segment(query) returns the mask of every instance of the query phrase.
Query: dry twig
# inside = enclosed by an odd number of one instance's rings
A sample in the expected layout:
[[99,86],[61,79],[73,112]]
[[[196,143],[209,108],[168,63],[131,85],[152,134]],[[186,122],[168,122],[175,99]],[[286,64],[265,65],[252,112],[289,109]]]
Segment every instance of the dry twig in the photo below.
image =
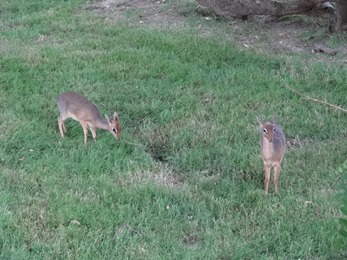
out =
[[293,92],[294,92],[307,99],[312,100],[316,102],[324,104],[334,108],[338,110],[340,110],[347,113],[347,109],[345,109],[341,107],[334,105],[324,101],[320,100],[317,99],[306,95],[290,87],[289,87],[285,82],[284,87],[292,91]]

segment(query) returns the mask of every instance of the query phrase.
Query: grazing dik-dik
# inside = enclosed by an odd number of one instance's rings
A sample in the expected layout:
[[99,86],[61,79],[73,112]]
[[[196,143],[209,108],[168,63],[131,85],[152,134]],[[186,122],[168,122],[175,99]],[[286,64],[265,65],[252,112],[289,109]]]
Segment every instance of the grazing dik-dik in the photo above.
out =
[[265,173],[265,192],[267,195],[269,185],[271,168],[274,167],[274,178],[275,192],[278,193],[278,176],[281,168],[281,164],[286,148],[286,141],[284,133],[281,127],[275,123],[274,115],[270,122],[265,123],[259,118],[257,118],[261,129],[260,138],[261,157],[263,161],[264,165]]
[[100,115],[99,109],[91,102],[81,95],[77,93],[73,92],[64,92],[58,96],[57,100],[57,104],[60,111],[60,115],[58,118],[58,125],[62,139],[67,131],[64,122],[66,119],[71,118],[79,122],[82,126],[84,134],[84,144],[85,146],[87,141],[88,125],[94,140],[96,140],[96,128],[107,130],[110,132],[118,139],[120,138],[120,133],[119,116],[115,111],[111,121],[105,114],[106,118],[102,118]]

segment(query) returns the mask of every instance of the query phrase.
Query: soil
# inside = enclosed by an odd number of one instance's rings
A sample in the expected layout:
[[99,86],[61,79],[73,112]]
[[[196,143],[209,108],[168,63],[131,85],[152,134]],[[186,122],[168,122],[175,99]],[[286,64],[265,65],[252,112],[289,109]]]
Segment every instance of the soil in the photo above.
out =
[[[346,62],[345,56],[347,53],[346,34],[342,34],[340,38],[342,43],[334,44],[336,41],[330,41],[332,35],[328,33],[329,14],[316,10],[310,12],[304,15],[294,15],[275,19],[265,16],[254,17],[249,20],[245,21],[236,18],[232,21],[228,21],[228,27],[219,24],[218,21],[222,19],[197,4],[193,1],[188,5],[186,0],[186,6],[182,1],[158,0],[96,0],[85,8],[104,16],[111,21],[121,21],[132,25],[145,26],[159,29],[170,30],[181,30],[194,28],[200,32],[202,36],[209,36],[213,35],[220,36],[241,47],[250,49],[258,53],[269,54],[286,53],[290,55],[292,53],[310,53],[312,59],[320,59],[327,60],[331,59],[336,55]],[[191,18],[193,16],[197,17],[195,24]]]

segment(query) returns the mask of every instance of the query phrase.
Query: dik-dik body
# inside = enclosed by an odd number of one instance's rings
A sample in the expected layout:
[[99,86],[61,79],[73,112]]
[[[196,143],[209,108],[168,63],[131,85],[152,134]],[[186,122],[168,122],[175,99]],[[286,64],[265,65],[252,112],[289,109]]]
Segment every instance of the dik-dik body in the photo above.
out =
[[60,111],[60,115],[58,118],[58,125],[62,139],[67,131],[64,122],[66,119],[71,118],[79,122],[82,126],[84,134],[84,145],[86,145],[87,141],[88,125],[94,140],[96,140],[96,128],[107,130],[112,133],[113,136],[118,139],[120,138],[120,131],[119,116],[115,111],[111,121],[107,116],[103,119],[100,115],[99,109],[91,102],[86,98],[78,93],[69,91],[70,92],[65,92],[59,95],[57,99],[57,105]]
[[281,167],[281,163],[283,159],[285,153],[286,147],[286,142],[285,135],[281,127],[275,123],[275,119],[273,116],[270,122],[264,122],[259,118],[257,118],[261,129],[260,139],[261,157],[263,161],[265,173],[265,193],[267,194],[268,192],[270,177],[271,168],[274,168],[274,178],[275,192],[278,193],[278,177]]

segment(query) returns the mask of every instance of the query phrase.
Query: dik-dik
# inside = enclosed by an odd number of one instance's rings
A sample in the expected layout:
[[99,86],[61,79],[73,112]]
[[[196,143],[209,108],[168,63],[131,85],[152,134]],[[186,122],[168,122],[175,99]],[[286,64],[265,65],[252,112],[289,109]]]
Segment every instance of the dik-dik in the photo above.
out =
[[58,118],[58,124],[60,132],[62,139],[67,131],[64,122],[66,119],[71,118],[79,122],[82,126],[84,134],[84,145],[86,145],[87,141],[88,125],[94,140],[96,140],[96,128],[107,130],[112,133],[115,138],[119,139],[121,130],[120,127],[118,114],[114,112],[112,121],[105,114],[105,118],[101,118],[99,110],[94,104],[78,93],[68,91],[70,92],[65,92],[59,95],[57,99],[57,104],[60,111],[60,115]]
[[281,168],[281,164],[286,148],[286,141],[284,133],[281,127],[275,123],[274,115],[270,122],[265,122],[259,118],[257,118],[261,129],[260,139],[261,157],[263,161],[264,165],[265,173],[265,192],[267,195],[269,185],[271,168],[274,167],[274,178],[275,192],[278,193],[278,176]]

